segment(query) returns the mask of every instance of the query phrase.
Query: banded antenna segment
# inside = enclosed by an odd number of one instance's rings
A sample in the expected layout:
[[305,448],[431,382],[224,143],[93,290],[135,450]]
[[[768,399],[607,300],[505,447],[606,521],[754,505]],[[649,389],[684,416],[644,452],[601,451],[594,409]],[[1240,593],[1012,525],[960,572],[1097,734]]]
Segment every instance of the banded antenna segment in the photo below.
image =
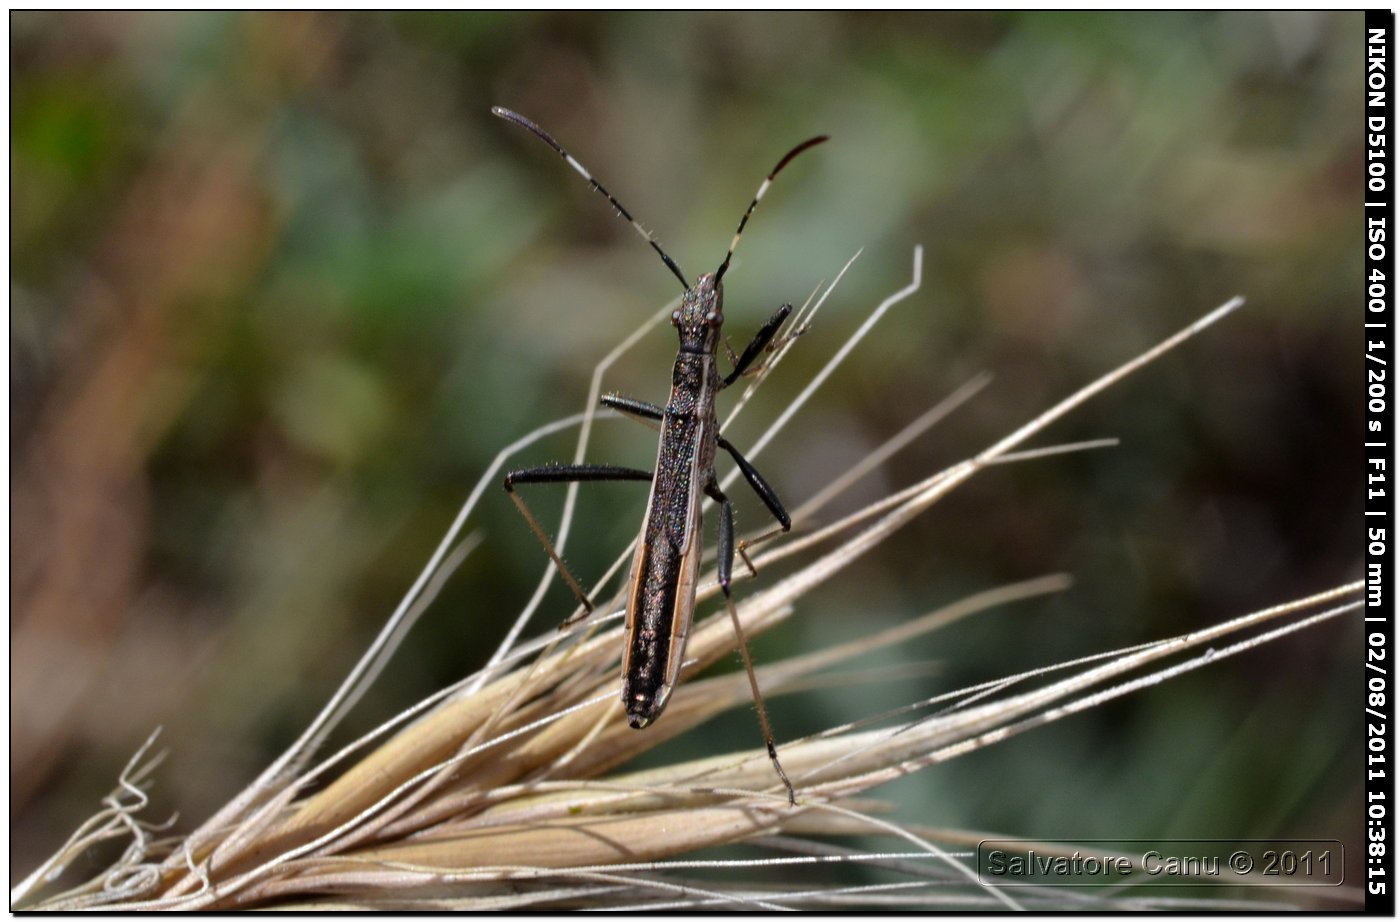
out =
[[721,279],[727,270],[739,241],[749,219],[776,176],[790,161],[806,150],[828,140],[829,136],[821,135],[809,139],[801,143],[784,155],[764,180],[740,221],[725,258],[715,273],[716,281]]
[[554,150],[599,193],[606,197],[618,214],[630,222],[634,229],[645,239],[666,265],[680,281],[684,289],[688,290],[690,286],[683,272],[662,248],[649,231],[641,225],[615,197],[575,158],[570,154],[551,136],[536,124],[524,116],[499,106],[494,106],[490,109],[494,115],[525,128]]

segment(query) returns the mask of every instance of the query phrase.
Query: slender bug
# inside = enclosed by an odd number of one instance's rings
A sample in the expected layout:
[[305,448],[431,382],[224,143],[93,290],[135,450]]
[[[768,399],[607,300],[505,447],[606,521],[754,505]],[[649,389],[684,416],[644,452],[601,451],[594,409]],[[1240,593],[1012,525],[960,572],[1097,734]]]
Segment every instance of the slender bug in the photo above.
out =
[[715,409],[716,393],[734,383],[770,345],[792,307],[782,304],[733,363],[733,370],[721,379],[716,362],[722,327],[723,279],[747,222],[777,174],[798,154],[828,139],[824,136],[812,137],[785,154],[764,180],[740,221],[724,259],[715,272],[701,275],[693,286],[657,242],[586,169],[539,126],[512,111],[493,106],[493,114],[527,129],[561,156],[644,237],[685,289],[680,308],[671,315],[681,341],[673,369],[670,399],[665,408],[614,394],[602,396],[601,404],[631,416],[660,423],[661,432],[655,471],[607,465],[550,465],[506,473],[503,485],[586,612],[593,606],[514,487],[518,484],[632,480],[652,482],[651,493],[628,579],[622,694],[628,725],[639,730],[658,718],[676,684],[692,619],[702,546],[702,495],[719,503],[718,577],[750,684],[769,757],[793,804],[796,796],[780,761],[730,588],[735,549],[733,507],[716,480],[714,462],[717,449],[726,450],[784,532],[792,523],[775,492],[741,453],[720,434]]

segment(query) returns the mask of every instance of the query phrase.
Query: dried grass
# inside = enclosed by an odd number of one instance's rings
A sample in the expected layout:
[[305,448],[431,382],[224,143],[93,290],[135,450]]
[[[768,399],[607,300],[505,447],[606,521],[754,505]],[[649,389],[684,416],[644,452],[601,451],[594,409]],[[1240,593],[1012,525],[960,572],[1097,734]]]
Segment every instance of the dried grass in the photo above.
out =
[[[638,910],[725,908],[1137,907],[1166,904],[1132,896],[994,889],[978,883],[965,850],[977,834],[925,829],[875,815],[882,806],[859,798],[886,782],[1359,608],[1359,585],[1348,585],[1180,636],[1003,678],[779,746],[800,801],[790,808],[761,746],[639,772],[619,773],[615,768],[718,713],[750,702],[744,673],[693,678],[735,647],[724,612],[700,619],[691,636],[686,674],[661,722],[641,733],[627,729],[616,699],[621,627],[617,612],[520,642],[551,573],[485,668],[319,762],[313,761],[338,719],[365,693],[393,646],[477,540],[458,541],[468,516],[509,455],[542,434],[582,422],[577,459],[587,441],[592,412],[554,424],[502,452],[469,499],[437,552],[353,674],[301,739],[232,802],[188,836],[164,840],[137,818],[157,761],[138,753],[100,813],[11,893],[15,904],[41,909],[223,909],[246,907],[345,909],[492,909],[623,907]],[[1103,443],[1014,452],[1056,419],[1241,306],[1235,298],[1168,340],[1078,391],[994,445],[839,522],[772,547],[755,561],[759,566],[799,555],[806,561],[774,585],[741,597],[737,611],[750,637],[784,620],[810,591],[874,548],[959,485],[990,466]],[[870,637],[763,666],[758,680],[770,694],[819,680],[824,670],[874,648],[898,644],[972,614],[1059,590],[1068,579],[1053,575],[982,592]],[[97,843],[120,836],[131,845],[111,869],[76,888],[45,895],[64,868]],[[860,863],[887,869],[898,881],[874,885],[796,884],[789,869]],[[874,322],[920,286],[921,253],[916,249],[913,282],[884,303],[751,452],[755,455]],[[927,413],[873,460],[797,510],[799,523],[863,472],[949,411],[945,405]],[[730,863],[686,858],[707,847],[740,842],[752,844],[764,856]],[[837,841],[854,833],[885,837],[902,851],[870,852]],[[588,399],[595,405],[603,372],[631,341],[599,365]],[[716,593],[712,577],[698,593],[701,613]],[[722,871],[744,867],[746,883],[731,882]],[[565,540],[572,511],[572,490],[558,538]],[[951,401],[960,403],[985,382],[972,382]]]

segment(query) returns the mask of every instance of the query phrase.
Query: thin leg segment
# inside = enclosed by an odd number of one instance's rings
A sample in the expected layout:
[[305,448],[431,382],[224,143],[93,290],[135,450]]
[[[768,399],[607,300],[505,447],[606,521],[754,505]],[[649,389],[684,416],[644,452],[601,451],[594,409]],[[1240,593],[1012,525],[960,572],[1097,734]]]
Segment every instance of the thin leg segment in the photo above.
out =
[[744,667],[748,678],[767,752],[774,769],[785,789],[790,804],[796,806],[795,791],[778,758],[775,741],[755,673],[743,628],[737,614],[730,587],[734,550],[733,504],[713,480],[706,488],[706,493],[720,505],[718,548],[718,579],[735,633]]
[[605,481],[650,481],[654,475],[650,471],[609,465],[549,465],[541,467],[524,469],[505,474],[503,486],[537,538],[542,544],[557,569],[586,612],[593,612],[592,602],[564,563],[547,535],[516,490],[514,485],[529,483],[559,483]]
[[771,342],[784,321],[792,310],[791,304],[783,304],[762,326],[737,360],[734,369],[722,382],[721,387],[728,387],[742,375]]

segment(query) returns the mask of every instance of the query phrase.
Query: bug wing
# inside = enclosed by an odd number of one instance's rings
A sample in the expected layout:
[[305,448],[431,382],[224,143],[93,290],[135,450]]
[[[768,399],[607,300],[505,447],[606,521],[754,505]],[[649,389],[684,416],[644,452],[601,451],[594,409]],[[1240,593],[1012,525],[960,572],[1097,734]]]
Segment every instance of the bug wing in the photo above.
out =
[[[644,528],[634,552],[629,580],[622,674],[622,699],[630,725],[638,729],[655,720],[664,708],[678,678],[692,621],[695,593],[703,544],[701,524],[702,479],[698,467],[706,428],[703,421],[696,426],[685,468],[687,473],[683,520],[677,523],[670,515],[653,516],[657,506],[669,507],[663,478],[656,479],[648,504]],[[662,459],[667,455],[663,444]]]
[[663,707],[678,679],[693,618],[699,568],[703,547],[703,519],[701,507],[702,496],[698,476],[692,476],[690,488],[689,518],[690,526],[682,553],[671,618],[672,627],[665,683],[658,698],[657,713]]

